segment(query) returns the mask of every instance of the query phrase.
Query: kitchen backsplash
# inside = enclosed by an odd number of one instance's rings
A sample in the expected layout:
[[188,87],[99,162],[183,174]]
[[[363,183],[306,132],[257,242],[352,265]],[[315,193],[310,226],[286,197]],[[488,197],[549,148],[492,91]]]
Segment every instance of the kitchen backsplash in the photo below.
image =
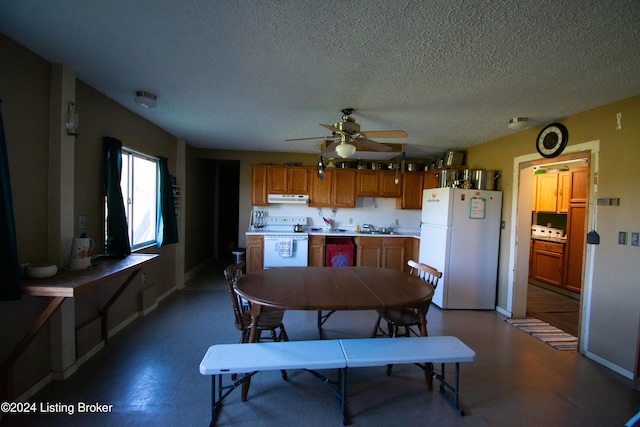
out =
[[536,225],[535,224],[547,226],[550,224],[550,227],[557,228],[562,230],[566,230],[567,226],[567,214],[539,213],[533,212],[532,217],[532,225]]
[[335,228],[354,231],[357,225],[372,224],[376,227],[392,227],[398,231],[414,232],[420,229],[421,210],[404,210],[396,209],[396,199],[388,198],[356,198],[356,208],[337,208],[334,216],[331,208],[321,208],[321,215],[318,208],[310,207],[306,205],[286,204],[269,205],[268,207],[254,207],[254,211],[262,211],[271,216],[307,216],[309,228],[324,228],[325,224],[321,216],[335,219]]

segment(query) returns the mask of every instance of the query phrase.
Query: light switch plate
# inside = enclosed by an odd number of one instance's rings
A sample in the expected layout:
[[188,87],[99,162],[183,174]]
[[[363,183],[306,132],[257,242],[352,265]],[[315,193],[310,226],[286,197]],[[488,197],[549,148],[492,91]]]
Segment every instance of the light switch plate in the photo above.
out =
[[627,243],[627,232],[623,231],[619,231],[618,238],[618,244],[622,245],[626,245]]

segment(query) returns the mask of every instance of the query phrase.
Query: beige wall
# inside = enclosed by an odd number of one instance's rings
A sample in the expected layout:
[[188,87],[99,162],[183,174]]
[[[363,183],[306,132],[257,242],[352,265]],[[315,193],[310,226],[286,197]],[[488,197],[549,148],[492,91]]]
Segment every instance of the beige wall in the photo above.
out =
[[[635,97],[574,115],[559,121],[567,126],[569,133],[569,146],[599,141],[600,152],[595,159],[599,169],[595,177],[596,189],[595,197],[620,197],[620,206],[595,207],[590,203],[591,215],[596,215],[595,228],[601,236],[601,245],[591,246],[593,259],[589,262],[593,269],[592,280],[585,284],[584,301],[587,307],[582,327],[589,327],[589,333],[582,339],[588,354],[600,362],[611,363],[623,373],[633,372],[638,330],[638,316],[640,312],[640,288],[638,284],[640,248],[617,245],[617,231],[640,231],[637,214],[640,207],[636,183],[640,178],[640,168],[637,161],[640,157],[640,97]],[[468,150],[468,160],[471,167],[501,170],[500,188],[504,193],[503,218],[507,223],[506,230],[502,232],[499,276],[498,305],[508,312],[508,296],[514,284],[509,282],[509,261],[515,256],[510,250],[512,222],[515,214],[512,210],[513,194],[514,158],[530,155],[536,156],[535,140],[544,123],[536,127],[519,132],[513,135],[473,147]],[[616,130],[616,113],[622,113],[622,129]]]
[[239,225],[238,238],[239,246],[244,247],[246,244],[245,233],[248,227],[251,208],[251,165],[258,164],[276,164],[281,165],[288,162],[297,162],[304,166],[312,166],[317,164],[318,159],[317,155],[290,153],[255,152],[232,150],[216,150],[194,149],[189,151],[191,157],[203,159],[240,160],[240,188],[239,211]]
[[[67,190],[63,181],[60,189],[73,192],[73,209],[60,209],[74,218],[52,218],[59,213],[49,211],[50,197],[55,197],[50,178],[50,146],[51,134],[60,131],[54,127],[63,125],[50,112],[50,100],[61,96],[54,92],[60,84],[51,64],[0,34],[0,55],[2,62],[0,69],[0,92],[10,170],[18,246],[18,255],[21,262],[38,263],[54,261],[55,255],[50,248],[70,246],[70,242],[53,242],[51,236],[57,235],[52,229],[57,221],[74,224],[74,236],[84,231],[98,242],[102,241],[103,203],[101,192],[101,151],[103,136],[111,136],[122,140],[125,146],[151,155],[167,157],[170,171],[176,174],[176,139],[172,136],[96,91],[80,81],[76,81],[75,99],[80,119],[79,135],[72,144],[72,153],[64,153],[73,159],[74,179]],[[145,288],[155,285],[155,296],[164,295],[176,288],[176,244],[160,249],[153,247],[146,252],[160,253],[161,260],[144,270],[148,280],[144,286],[139,279],[131,284],[110,311],[109,329],[113,332],[139,315],[139,294]],[[13,375],[15,392],[19,394],[50,374],[54,361],[55,336],[61,323],[57,318],[58,314],[43,329],[15,366]],[[23,296],[19,301],[0,302],[0,324],[5,325],[0,332],[0,360],[4,360],[26,332],[49,301],[45,298]],[[113,282],[64,304],[60,311],[72,317],[71,328],[78,330],[98,319],[100,309],[115,291],[120,282]],[[75,344],[80,349],[89,350],[100,342],[99,329],[97,334],[82,334],[84,342],[76,342],[68,352],[75,353]],[[77,229],[77,216],[81,214],[86,216],[88,227],[84,230]],[[99,243],[95,252],[102,252]],[[73,338],[75,331],[69,332]]]

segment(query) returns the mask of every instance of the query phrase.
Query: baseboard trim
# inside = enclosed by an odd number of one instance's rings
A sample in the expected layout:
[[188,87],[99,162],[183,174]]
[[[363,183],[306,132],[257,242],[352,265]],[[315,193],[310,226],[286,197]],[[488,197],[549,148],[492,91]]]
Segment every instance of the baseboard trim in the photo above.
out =
[[496,306],[496,310],[497,312],[510,318],[513,316],[513,313],[498,306]]
[[630,380],[633,380],[634,374],[630,371],[619,366],[591,352],[587,351],[585,354],[586,357],[593,360],[615,372],[621,375]]

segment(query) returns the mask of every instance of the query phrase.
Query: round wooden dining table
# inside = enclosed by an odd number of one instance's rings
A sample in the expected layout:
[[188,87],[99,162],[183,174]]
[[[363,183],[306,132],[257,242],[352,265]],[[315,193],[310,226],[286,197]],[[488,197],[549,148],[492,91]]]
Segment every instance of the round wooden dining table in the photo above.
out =
[[[339,310],[372,310],[402,307],[417,307],[421,317],[420,334],[426,337],[426,312],[432,298],[434,290],[418,277],[402,271],[370,267],[282,267],[251,272],[239,278],[235,285],[237,293],[251,302],[252,325],[256,324],[263,306],[267,306],[290,310],[334,311]],[[252,327],[248,342],[256,342],[256,328]]]

